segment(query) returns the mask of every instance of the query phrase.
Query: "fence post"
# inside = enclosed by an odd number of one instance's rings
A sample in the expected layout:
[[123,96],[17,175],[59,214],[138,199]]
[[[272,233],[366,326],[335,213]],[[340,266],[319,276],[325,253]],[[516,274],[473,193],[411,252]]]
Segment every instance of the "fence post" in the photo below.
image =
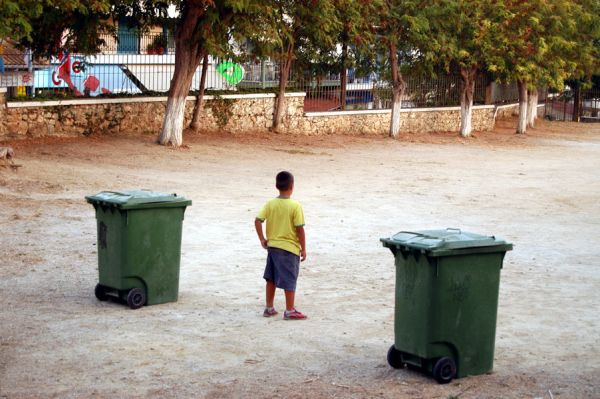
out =
[[578,122],[580,121],[581,107],[581,88],[579,84],[577,84],[574,91],[573,106],[572,122]]
[[484,104],[486,105],[490,105],[494,103],[493,94],[493,88],[494,82],[492,81],[488,81],[485,88],[485,95]]

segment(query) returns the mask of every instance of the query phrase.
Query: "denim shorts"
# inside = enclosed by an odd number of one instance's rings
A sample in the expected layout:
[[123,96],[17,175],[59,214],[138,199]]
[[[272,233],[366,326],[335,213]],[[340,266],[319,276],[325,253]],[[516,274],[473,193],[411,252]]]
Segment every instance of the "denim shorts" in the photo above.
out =
[[295,291],[297,279],[299,274],[300,258],[298,255],[282,249],[271,247],[269,247],[266,265],[263,278],[264,277],[265,280],[274,282],[276,287],[289,291]]

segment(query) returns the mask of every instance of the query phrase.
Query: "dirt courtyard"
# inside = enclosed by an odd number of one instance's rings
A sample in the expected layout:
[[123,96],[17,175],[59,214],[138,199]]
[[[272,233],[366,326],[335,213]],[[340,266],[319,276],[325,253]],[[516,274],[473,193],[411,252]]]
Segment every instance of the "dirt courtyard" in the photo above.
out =
[[[357,137],[293,137],[278,135],[187,135],[185,149],[164,148],[153,143],[153,137],[52,139],[12,142],[20,168],[15,172],[0,167],[0,398],[86,398],[279,397],[308,398],[600,398],[600,125],[543,122],[524,137],[513,135],[514,121],[505,121],[494,131],[463,140],[452,134],[406,134],[398,140]],[[408,369],[392,370],[386,363],[386,352],[393,342],[394,258],[378,239],[400,231],[450,227],[499,236],[514,244],[514,250],[507,254],[501,274],[494,373],[456,380],[446,386]],[[179,193],[193,200],[184,217],[179,302],[132,310],[113,302],[98,302],[93,293],[98,280],[95,213],[83,197],[101,191],[133,188]],[[310,317],[305,322],[263,318],[265,253],[254,233],[253,219],[264,201],[275,196],[274,175],[283,168],[294,172],[296,179],[294,197],[303,203],[306,219],[308,259],[301,265],[296,306]],[[277,292],[276,309],[284,310],[283,293]]]

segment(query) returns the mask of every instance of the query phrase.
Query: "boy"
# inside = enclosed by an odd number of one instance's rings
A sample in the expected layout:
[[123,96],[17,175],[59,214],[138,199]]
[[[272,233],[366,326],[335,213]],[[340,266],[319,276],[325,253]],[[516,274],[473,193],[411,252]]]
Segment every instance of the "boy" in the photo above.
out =
[[[294,178],[290,172],[282,171],[276,175],[276,187],[279,191],[279,196],[268,201],[259,212],[255,220],[255,228],[262,247],[267,249],[268,253],[264,276],[266,283],[266,307],[262,316],[271,317],[278,314],[273,305],[276,288],[284,289],[286,302],[286,309],[284,313],[284,320],[301,320],[308,317],[294,308],[296,283],[299,271],[300,261],[306,260],[306,251],[303,210],[299,202],[291,199],[294,186]],[[262,223],[266,220],[266,240],[263,234]]]

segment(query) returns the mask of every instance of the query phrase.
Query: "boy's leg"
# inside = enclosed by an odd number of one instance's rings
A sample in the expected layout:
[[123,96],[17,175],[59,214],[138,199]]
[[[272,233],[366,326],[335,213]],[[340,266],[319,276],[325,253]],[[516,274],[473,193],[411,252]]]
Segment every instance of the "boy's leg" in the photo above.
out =
[[288,311],[292,311],[296,308],[294,308],[295,296],[295,291],[284,290],[285,294],[286,306],[286,310]]
[[274,282],[270,280],[267,280],[266,285],[266,307],[268,308],[272,308],[274,304],[274,298],[276,290],[276,286]]
[[270,249],[269,248],[268,253],[267,260],[263,277],[266,281],[265,296],[266,306],[262,316],[271,317],[276,315],[279,313],[273,307],[276,288],[275,280],[276,276]]
[[295,301],[295,291],[296,283],[299,271],[299,266],[300,260],[299,256],[284,250],[276,248],[269,248],[269,260],[268,264],[272,266],[273,274],[271,279],[265,272],[265,279],[272,282],[274,286],[284,289],[286,301],[286,310],[284,314],[284,319],[304,319],[307,317],[294,309]]
[[301,312],[296,310],[294,302],[295,300],[295,291],[285,290],[284,289],[286,301],[286,310],[284,313],[284,319],[291,320],[302,320],[307,318],[307,316]]

